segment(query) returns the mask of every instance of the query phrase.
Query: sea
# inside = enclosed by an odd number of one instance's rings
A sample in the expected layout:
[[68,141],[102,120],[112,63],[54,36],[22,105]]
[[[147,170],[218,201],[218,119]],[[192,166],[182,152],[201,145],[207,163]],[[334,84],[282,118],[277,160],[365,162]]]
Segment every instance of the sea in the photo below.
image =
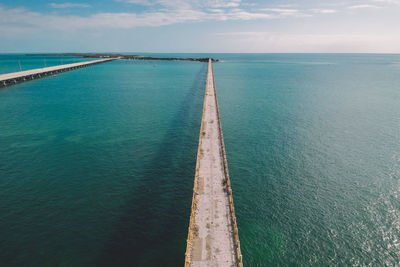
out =
[[[0,88],[0,266],[180,266],[184,263],[207,67],[207,63],[178,61],[149,61],[117,60],[7,87]],[[244,266],[396,266],[400,261],[400,55],[390,54],[148,54],[143,55],[170,57],[210,57],[221,60],[213,65]],[[88,60],[84,58],[17,54],[0,54],[0,74]]]

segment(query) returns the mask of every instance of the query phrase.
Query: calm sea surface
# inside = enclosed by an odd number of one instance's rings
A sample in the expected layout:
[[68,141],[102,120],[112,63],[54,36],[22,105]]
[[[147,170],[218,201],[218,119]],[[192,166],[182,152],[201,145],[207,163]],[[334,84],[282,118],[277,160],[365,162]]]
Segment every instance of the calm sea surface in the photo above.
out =
[[[198,138],[207,65],[199,62],[127,61],[120,60],[97,65],[0,89],[0,266],[183,266],[191,202]],[[243,256],[246,266],[295,265],[396,265],[400,259],[400,55],[248,54],[164,54],[164,56],[195,56],[220,58],[222,62],[213,64]],[[0,73],[19,71],[19,61],[23,70],[86,60],[79,58],[49,57],[16,55],[0,55]]]

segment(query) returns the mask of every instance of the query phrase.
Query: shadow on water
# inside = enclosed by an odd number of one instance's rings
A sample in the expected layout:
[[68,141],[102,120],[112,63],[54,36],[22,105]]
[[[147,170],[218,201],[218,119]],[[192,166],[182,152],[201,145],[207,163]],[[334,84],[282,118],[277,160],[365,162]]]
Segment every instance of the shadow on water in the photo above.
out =
[[200,124],[207,64],[204,65],[198,73],[195,80],[170,124],[166,134],[160,144],[157,152],[147,166],[143,166],[143,175],[137,179],[140,186],[132,193],[132,197],[123,209],[123,214],[116,223],[109,239],[94,264],[96,266],[178,266],[183,265],[192,194],[194,172],[196,161],[197,144]]

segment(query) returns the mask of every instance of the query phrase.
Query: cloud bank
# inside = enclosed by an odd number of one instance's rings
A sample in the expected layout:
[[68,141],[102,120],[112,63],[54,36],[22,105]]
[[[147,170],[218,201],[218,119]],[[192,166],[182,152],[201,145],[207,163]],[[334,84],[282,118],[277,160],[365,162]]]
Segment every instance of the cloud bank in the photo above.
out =
[[[252,20],[289,18],[290,17],[299,18],[310,17],[317,13],[326,14],[337,12],[331,9],[316,9],[302,10],[291,8],[254,8],[248,9],[240,8],[241,0],[206,0],[202,1],[198,0],[185,1],[181,0],[118,0],[131,4],[136,4],[150,6],[150,9],[141,13],[117,12],[100,12],[85,16],[52,14],[36,12],[31,11],[25,8],[10,8],[0,5],[0,18],[1,24],[0,33],[5,34],[14,32],[18,34],[24,31],[59,30],[94,29],[95,28],[116,28],[123,29],[139,27],[153,27],[162,26],[180,23],[212,21],[236,21],[240,20],[247,21]],[[59,9],[79,7],[89,9],[90,5],[82,3],[51,3],[50,7]]]
[[[193,44],[187,38],[197,39],[200,35],[207,36],[207,32],[215,33],[219,28],[223,29],[215,38],[213,45],[228,48],[228,51],[243,52],[335,52],[356,51],[360,52],[375,51],[400,51],[400,42],[397,37],[400,33],[395,26],[398,21],[396,11],[400,11],[400,0],[353,0],[349,2],[317,3],[305,5],[294,4],[273,4],[262,2],[250,3],[244,0],[113,0],[114,6],[113,10],[124,10],[120,12],[105,12],[95,4],[63,2],[47,4],[47,10],[33,11],[25,7],[13,8],[0,4],[0,33],[4,41],[0,48],[13,47],[14,40],[23,40],[27,44],[36,39],[40,46],[40,40],[37,36],[57,41],[55,37],[62,34],[67,42],[69,37],[73,35],[76,42],[84,39],[93,45],[94,41],[90,40],[90,36],[102,36],[101,44],[106,43],[105,34],[115,34],[115,47],[121,47],[117,39],[137,40],[127,34],[138,31],[148,38],[162,42],[171,37],[168,36],[160,37],[149,32],[164,33],[164,29],[155,30],[159,27],[179,24],[184,26],[164,27],[170,33],[184,41],[192,48]],[[374,14],[375,21],[370,21],[370,14]],[[193,32],[192,26],[203,33]]]

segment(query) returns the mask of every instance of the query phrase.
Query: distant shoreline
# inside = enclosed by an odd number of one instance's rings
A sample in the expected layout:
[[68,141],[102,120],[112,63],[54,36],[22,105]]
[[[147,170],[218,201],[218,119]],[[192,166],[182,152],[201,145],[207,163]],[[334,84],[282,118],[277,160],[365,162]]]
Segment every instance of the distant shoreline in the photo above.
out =
[[[120,59],[137,60],[157,60],[178,61],[191,61],[204,62],[208,62],[209,58],[188,58],[166,57],[155,57],[136,55],[113,54],[111,53],[56,53],[54,54],[27,54],[25,55],[32,56],[76,56],[86,58],[116,58]],[[212,62],[220,62],[218,61],[220,60],[211,58]]]

